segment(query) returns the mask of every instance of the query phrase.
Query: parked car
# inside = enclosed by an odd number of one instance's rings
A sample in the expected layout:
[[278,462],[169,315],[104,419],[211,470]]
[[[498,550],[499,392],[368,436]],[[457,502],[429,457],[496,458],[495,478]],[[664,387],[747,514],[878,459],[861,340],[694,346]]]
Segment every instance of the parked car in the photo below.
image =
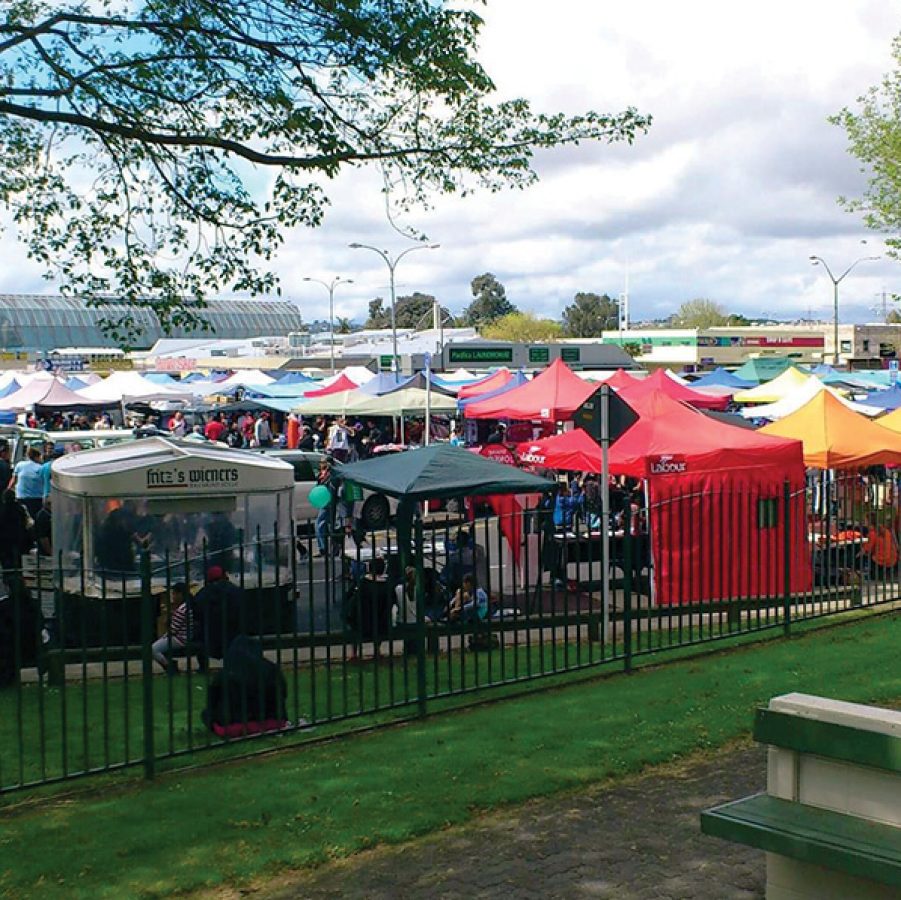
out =
[[[293,515],[296,523],[302,523],[315,518],[319,511],[309,503],[309,493],[316,485],[319,466],[325,454],[316,451],[255,448],[244,452],[262,453],[287,462],[294,468],[294,500]],[[383,494],[364,490],[364,501],[356,513],[366,531],[384,529],[396,511],[398,501]]]

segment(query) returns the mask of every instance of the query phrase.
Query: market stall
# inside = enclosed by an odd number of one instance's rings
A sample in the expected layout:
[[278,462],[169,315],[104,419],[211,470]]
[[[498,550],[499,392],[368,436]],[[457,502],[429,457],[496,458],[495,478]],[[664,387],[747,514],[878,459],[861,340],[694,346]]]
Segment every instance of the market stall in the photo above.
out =
[[153,593],[161,594],[172,581],[202,582],[206,570],[214,564],[228,573],[243,573],[265,607],[259,617],[260,623],[286,611],[276,609],[287,600],[291,556],[278,560],[273,535],[290,537],[294,473],[290,465],[272,458],[155,437],[69,455],[54,462],[52,472],[53,545],[66,628],[83,629],[102,638],[104,629],[133,641],[140,625],[136,610],[141,590],[141,552],[149,552]]

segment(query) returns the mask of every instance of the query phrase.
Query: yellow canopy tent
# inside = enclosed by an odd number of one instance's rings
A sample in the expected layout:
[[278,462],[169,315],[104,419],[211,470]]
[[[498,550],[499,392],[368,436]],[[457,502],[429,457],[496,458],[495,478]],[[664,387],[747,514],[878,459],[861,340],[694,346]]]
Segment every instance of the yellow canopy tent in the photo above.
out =
[[742,403],[774,403],[790,395],[805,385],[811,376],[794,367],[790,367],[775,378],[756,387],[737,392],[733,396],[734,401]]
[[901,408],[899,408],[878,419],[878,424],[894,432],[901,433]]
[[894,432],[850,409],[828,391],[821,391],[797,411],[760,429],[761,433],[781,437],[794,438],[802,441],[805,465],[811,468],[830,469],[860,467],[881,464],[901,464],[901,434]]

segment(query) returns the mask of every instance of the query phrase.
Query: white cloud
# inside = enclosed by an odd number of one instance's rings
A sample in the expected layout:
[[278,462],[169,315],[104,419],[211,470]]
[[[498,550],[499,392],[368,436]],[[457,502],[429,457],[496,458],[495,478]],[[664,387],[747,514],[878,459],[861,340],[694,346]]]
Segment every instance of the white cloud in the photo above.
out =
[[[764,0],[742,5],[713,0],[610,2],[606,0],[492,0],[477,8],[486,19],[481,56],[502,97],[526,96],[538,110],[618,110],[631,105],[655,117],[651,132],[631,146],[584,146],[542,153],[536,162],[542,181],[530,190],[438,199],[434,209],[407,218],[442,249],[414,254],[398,266],[398,294],[419,290],[433,293],[454,310],[470,301],[469,280],[487,270],[497,274],[518,306],[556,314],[578,289],[620,293],[628,270],[634,315],[664,315],[690,297],[706,296],[742,312],[831,314],[832,285],[807,259],[814,252],[842,268],[861,254],[860,239],[867,236],[858,219],[837,207],[836,196],[861,190],[857,162],[845,152],[844,136],[825,117],[850,104],[889,69],[891,39],[901,28],[894,0],[853,0],[827,5],[811,0]],[[398,251],[408,245],[387,225],[377,174],[354,169],[327,185],[332,202],[323,228],[291,233],[277,263],[286,295],[299,301],[308,319],[326,314],[325,289],[302,281],[304,275],[325,278],[340,274],[355,279],[335,292],[337,314],[362,317],[372,296],[388,296],[388,268],[372,253],[347,249],[354,240]],[[844,314],[865,319],[881,290],[901,290],[894,263],[864,263],[841,285]],[[0,271],[0,291],[45,289],[7,235],[0,248],[7,265]]]

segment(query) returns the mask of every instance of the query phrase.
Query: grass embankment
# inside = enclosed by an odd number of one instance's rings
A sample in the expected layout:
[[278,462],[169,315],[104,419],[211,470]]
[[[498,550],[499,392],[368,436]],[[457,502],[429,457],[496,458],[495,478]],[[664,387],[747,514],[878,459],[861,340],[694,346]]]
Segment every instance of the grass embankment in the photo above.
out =
[[750,730],[753,708],[775,694],[797,690],[870,703],[901,700],[901,617],[893,615],[661,667],[518,698],[347,740],[188,774],[165,776],[153,785],[57,801],[0,815],[0,888],[7,896],[82,896],[103,897],[158,896],[219,883],[232,883],[345,855],[378,842],[398,842],[469,818],[483,810],[630,773],[698,750],[718,747]]

